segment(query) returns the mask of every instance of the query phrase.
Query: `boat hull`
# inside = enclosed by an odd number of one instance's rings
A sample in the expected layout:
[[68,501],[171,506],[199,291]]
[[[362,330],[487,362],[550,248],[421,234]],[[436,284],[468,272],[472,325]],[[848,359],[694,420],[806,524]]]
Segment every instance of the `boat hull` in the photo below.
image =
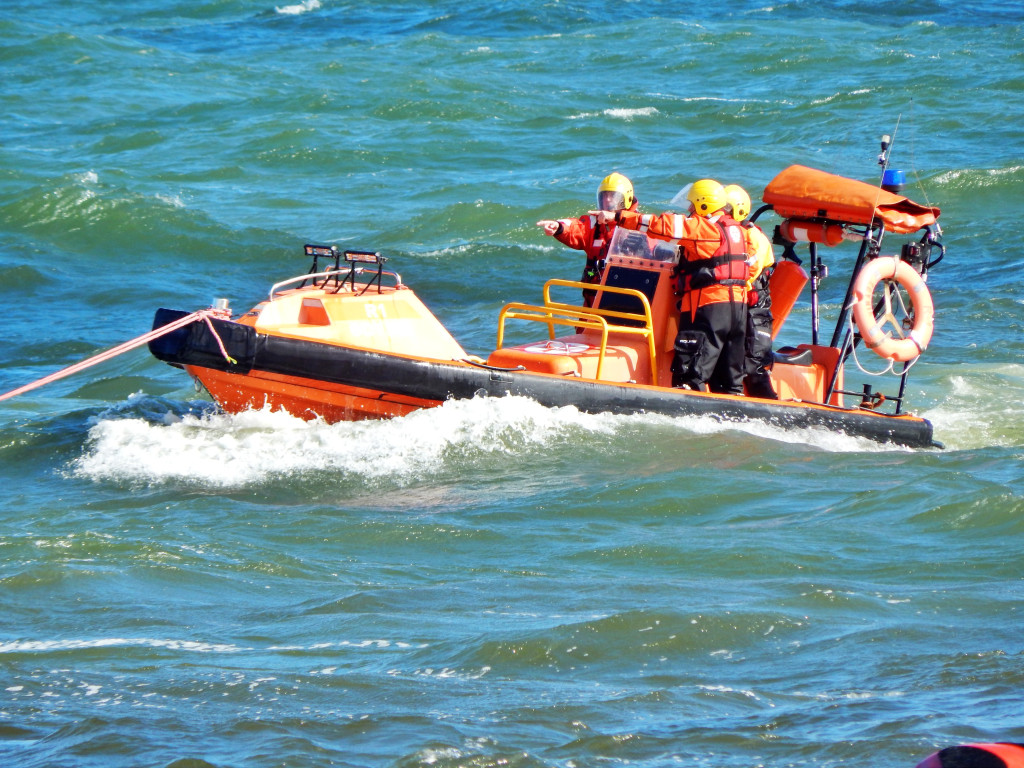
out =
[[[376,351],[316,341],[258,333],[255,328],[231,321],[213,320],[216,336],[205,323],[194,323],[151,342],[150,350],[158,359],[182,367],[199,379],[222,408],[232,413],[268,405],[300,417],[336,421],[400,416],[421,408],[434,407],[450,399],[514,395],[526,396],[548,407],[573,406],[585,412],[658,413],[672,416],[695,415],[736,422],[755,420],[785,428],[819,428],[910,447],[934,447],[932,425],[927,420],[907,414],[895,415],[809,403],[765,400],[626,383],[614,383],[526,371],[502,369],[465,360],[438,360]],[[160,309],[153,326],[157,329],[187,313]],[[225,360],[219,343],[233,360]]]

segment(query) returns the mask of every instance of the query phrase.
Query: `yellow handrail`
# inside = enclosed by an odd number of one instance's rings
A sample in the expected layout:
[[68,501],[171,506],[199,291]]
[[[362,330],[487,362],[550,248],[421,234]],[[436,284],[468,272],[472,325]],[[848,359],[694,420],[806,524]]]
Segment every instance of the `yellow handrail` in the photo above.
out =
[[[521,319],[546,323],[549,328],[549,338],[554,339],[554,325],[563,325],[601,330],[601,342],[595,378],[600,378],[606,350],[609,326],[604,317],[580,311],[574,307],[570,313],[558,309],[518,303],[509,303],[500,311],[497,345],[498,350],[503,347],[504,325],[506,318]],[[556,312],[567,317],[555,317]],[[528,312],[534,314],[521,314],[521,312]]]
[[[621,333],[645,336],[648,343],[652,380],[657,381],[656,354],[652,314],[648,297],[636,289],[602,286],[574,281],[551,279],[544,284],[544,306],[519,303],[509,303],[502,308],[499,317],[497,348],[503,348],[505,318],[520,319],[545,323],[548,327],[550,339],[554,339],[554,325],[562,325],[601,330],[601,342],[595,379],[600,379],[604,361],[609,333]],[[582,307],[551,301],[550,290],[552,286],[601,291],[633,296],[639,299],[643,308],[643,314],[596,308]],[[609,324],[608,318],[643,322],[643,327]]]
[[641,321],[647,325],[653,327],[652,312],[648,298],[643,292],[635,289],[612,286],[605,286],[588,283],[558,279],[550,279],[544,285],[543,294],[545,306],[581,309],[575,305],[569,305],[558,302],[553,302],[550,297],[550,288],[554,286],[596,291],[597,296],[605,292],[633,296],[639,299],[643,308],[643,313],[634,313],[590,307],[584,309],[589,312],[608,317]]

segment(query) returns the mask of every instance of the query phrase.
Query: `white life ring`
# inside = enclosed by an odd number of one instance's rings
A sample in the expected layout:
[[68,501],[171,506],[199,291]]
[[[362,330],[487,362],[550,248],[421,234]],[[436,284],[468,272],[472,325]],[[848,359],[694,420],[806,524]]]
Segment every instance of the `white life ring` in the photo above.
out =
[[[933,332],[934,307],[930,293],[921,275],[907,263],[894,256],[876,258],[863,266],[856,280],[853,291],[853,316],[859,331],[867,347],[883,358],[904,362],[918,357],[927,347]],[[876,319],[874,315],[873,290],[880,280],[895,281],[907,291],[911,299],[915,325],[905,337],[902,327],[892,314],[890,293],[886,290],[883,315]],[[882,327],[888,322],[900,338],[895,338]]]

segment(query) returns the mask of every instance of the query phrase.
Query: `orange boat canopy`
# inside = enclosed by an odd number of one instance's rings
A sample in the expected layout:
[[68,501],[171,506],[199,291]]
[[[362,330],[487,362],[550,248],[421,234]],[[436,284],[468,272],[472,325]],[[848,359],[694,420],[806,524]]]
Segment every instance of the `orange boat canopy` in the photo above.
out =
[[911,233],[936,222],[940,212],[939,208],[920,205],[903,196],[892,193],[870,184],[799,165],[792,165],[780,173],[768,184],[763,195],[763,202],[772,205],[775,211],[784,218],[822,218],[849,224],[869,224],[873,219],[881,221],[887,231],[903,234]]

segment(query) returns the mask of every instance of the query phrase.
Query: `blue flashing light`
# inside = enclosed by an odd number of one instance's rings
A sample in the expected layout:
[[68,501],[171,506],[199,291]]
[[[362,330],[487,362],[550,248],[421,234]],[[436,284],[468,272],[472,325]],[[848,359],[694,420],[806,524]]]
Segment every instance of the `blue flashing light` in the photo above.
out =
[[895,193],[900,191],[905,184],[905,175],[903,171],[899,169],[887,169],[883,172],[882,183],[882,188]]

